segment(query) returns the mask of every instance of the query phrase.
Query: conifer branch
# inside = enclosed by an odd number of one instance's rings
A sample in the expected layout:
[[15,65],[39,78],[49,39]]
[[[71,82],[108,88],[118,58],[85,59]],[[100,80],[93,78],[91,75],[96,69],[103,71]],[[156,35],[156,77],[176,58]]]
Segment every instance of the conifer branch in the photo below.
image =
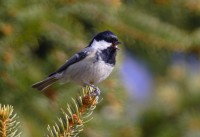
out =
[[16,121],[17,115],[15,114],[13,114],[13,106],[7,105],[8,106],[4,105],[2,106],[0,103],[0,137],[20,137],[20,133],[21,134],[18,129],[20,123]]
[[99,95],[97,95],[94,88],[90,87],[84,87],[86,88],[82,88],[81,94],[79,96],[74,99],[74,98],[71,99],[71,103],[67,104],[67,109],[65,110],[61,109],[62,113],[62,115],[55,124],[51,127],[48,124],[46,137],[74,137],[78,135],[83,129],[83,124],[87,122],[92,119],[90,117],[97,105],[99,100]]

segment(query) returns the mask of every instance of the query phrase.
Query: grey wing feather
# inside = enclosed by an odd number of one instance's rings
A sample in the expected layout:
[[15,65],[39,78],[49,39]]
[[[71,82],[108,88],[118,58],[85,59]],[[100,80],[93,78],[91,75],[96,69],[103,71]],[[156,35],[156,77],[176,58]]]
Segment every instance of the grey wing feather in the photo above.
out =
[[45,90],[48,87],[54,83],[59,80],[59,73],[65,70],[71,65],[77,62],[78,62],[83,59],[88,55],[90,54],[91,50],[92,49],[86,48],[85,49],[71,57],[67,62],[66,60],[66,63],[60,67],[57,71],[51,74],[45,79],[32,85],[32,87],[37,89],[41,91]]
[[59,73],[65,70],[71,65],[77,62],[78,62],[83,59],[90,53],[88,49],[87,48],[82,51],[74,55],[67,61],[66,62],[65,64],[60,67],[57,71],[49,75],[49,77],[57,73]]

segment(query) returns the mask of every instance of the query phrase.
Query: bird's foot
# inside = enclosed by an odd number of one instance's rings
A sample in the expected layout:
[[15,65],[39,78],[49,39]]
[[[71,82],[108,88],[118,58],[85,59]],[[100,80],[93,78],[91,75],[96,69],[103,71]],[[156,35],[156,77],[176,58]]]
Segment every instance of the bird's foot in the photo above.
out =
[[95,97],[96,96],[100,96],[101,91],[100,90],[98,87],[93,88],[95,89],[94,92]]
[[84,84],[87,85],[93,88],[94,88],[94,89],[91,94],[95,96],[100,96],[101,90],[97,87],[91,84],[87,83]]

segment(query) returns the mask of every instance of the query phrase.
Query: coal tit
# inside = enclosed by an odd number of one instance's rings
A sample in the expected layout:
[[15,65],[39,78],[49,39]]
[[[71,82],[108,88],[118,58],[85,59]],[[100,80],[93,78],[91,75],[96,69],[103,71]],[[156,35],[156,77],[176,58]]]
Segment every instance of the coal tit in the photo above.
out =
[[51,74],[45,79],[39,82],[32,85],[32,87],[42,91],[57,81],[67,82],[69,81],[73,81],[83,86],[88,85],[92,86],[104,80],[109,76],[113,69],[115,65],[116,61],[116,55],[118,48],[118,44],[120,44],[116,35],[110,31],[105,31],[97,34],[92,40],[88,46],[67,60],[58,70]]

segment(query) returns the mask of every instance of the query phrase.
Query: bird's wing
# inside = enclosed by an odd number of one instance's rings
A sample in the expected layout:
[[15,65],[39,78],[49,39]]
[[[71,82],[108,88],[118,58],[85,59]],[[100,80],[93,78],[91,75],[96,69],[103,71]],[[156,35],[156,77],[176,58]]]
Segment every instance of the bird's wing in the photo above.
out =
[[68,58],[70,59],[66,61],[65,64],[64,64],[56,71],[49,75],[49,77],[57,73],[59,73],[65,70],[71,65],[82,60],[92,52],[87,48],[83,50],[74,55],[70,58]]

